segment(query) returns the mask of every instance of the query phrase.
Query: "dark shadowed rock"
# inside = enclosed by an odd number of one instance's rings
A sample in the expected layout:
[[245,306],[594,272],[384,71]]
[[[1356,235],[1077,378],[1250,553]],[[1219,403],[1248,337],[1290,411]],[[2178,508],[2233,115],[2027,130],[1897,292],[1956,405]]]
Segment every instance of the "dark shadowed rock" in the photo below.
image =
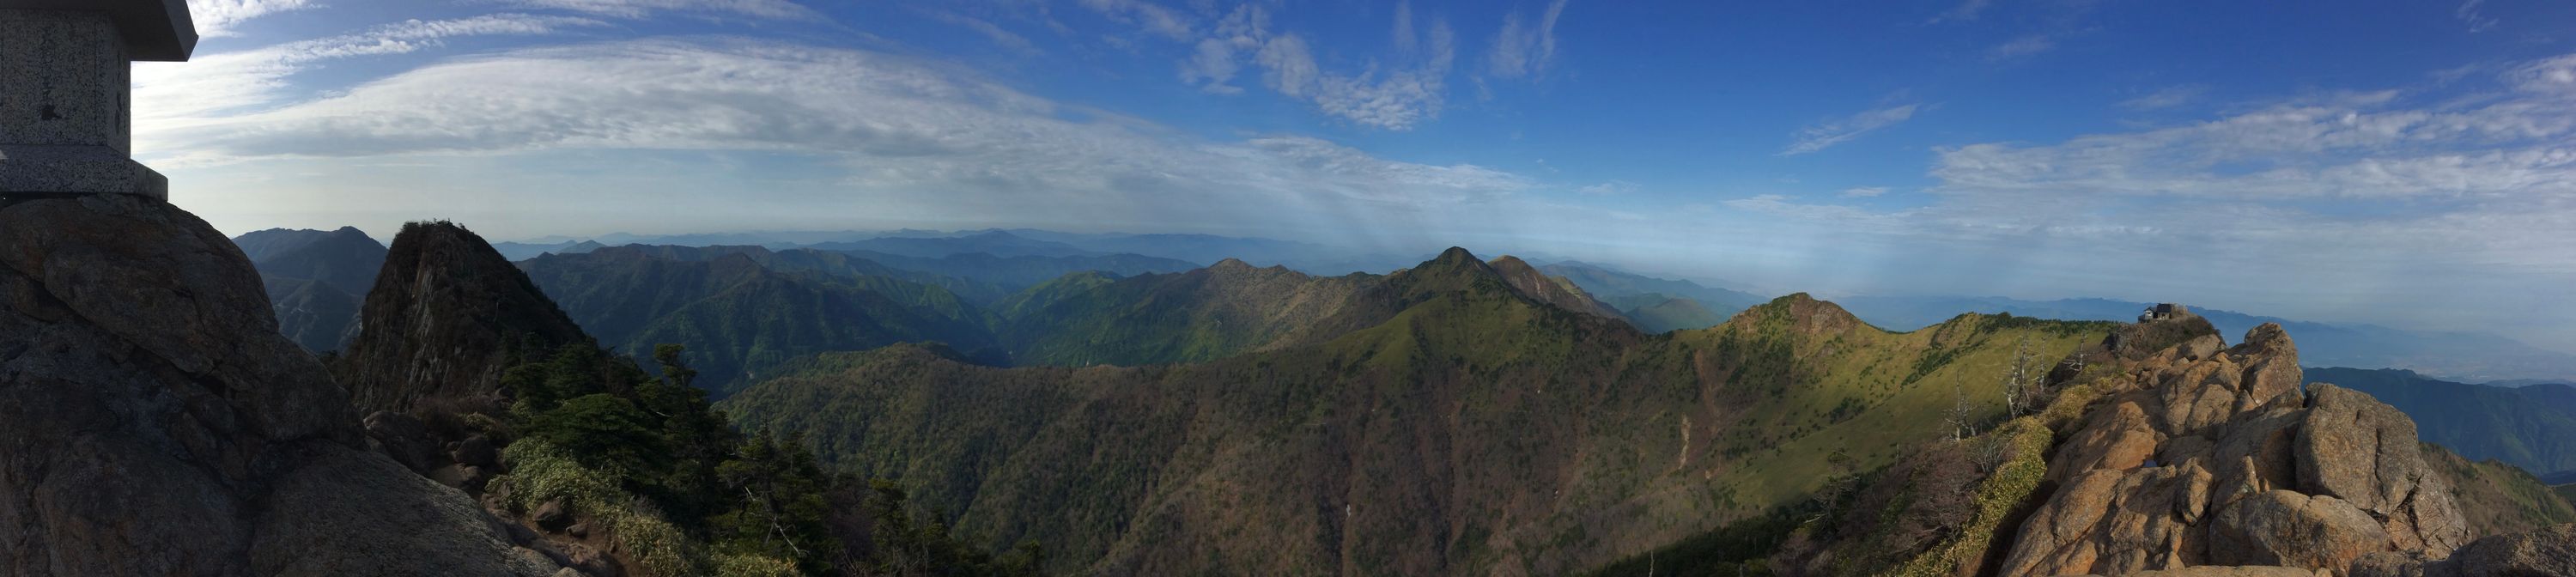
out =
[[387,454],[406,467],[414,471],[427,471],[436,466],[439,458],[435,450],[435,442],[424,424],[409,415],[387,411],[376,411],[367,415],[363,422],[364,431]]
[[562,344],[586,341],[586,336],[523,273],[478,236],[452,223],[409,223],[395,239],[361,317],[361,328],[335,370],[359,408],[409,412],[425,403],[498,404],[500,375],[513,351],[549,351]]
[[497,467],[499,463],[499,450],[490,439],[481,435],[473,435],[459,442],[451,457],[455,461],[461,464],[489,468]]
[[343,391],[328,380],[314,358],[280,336],[256,273],[239,250],[196,217],[158,201],[113,195],[0,203],[0,419],[12,433],[0,437],[0,544],[0,574],[24,576],[79,575],[544,575],[557,569],[519,556],[497,527],[464,494],[437,486],[368,448],[368,440]]

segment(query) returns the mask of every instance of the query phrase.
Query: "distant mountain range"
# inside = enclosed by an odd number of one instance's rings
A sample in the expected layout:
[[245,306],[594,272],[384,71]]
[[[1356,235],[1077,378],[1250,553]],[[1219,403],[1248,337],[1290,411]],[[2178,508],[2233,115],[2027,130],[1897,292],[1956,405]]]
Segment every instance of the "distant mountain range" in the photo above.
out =
[[365,295],[372,289],[386,260],[387,247],[358,229],[345,227],[333,231],[272,229],[248,233],[234,239],[262,276],[282,333],[301,346],[315,353],[341,350],[354,333]]
[[545,254],[577,254],[590,252],[608,246],[599,242],[587,240],[552,243],[514,243],[510,242],[492,243],[493,248],[509,260],[516,261],[532,258]]
[[764,369],[796,357],[831,351],[863,350],[903,342],[941,342],[966,351],[994,349],[986,313],[945,288],[865,273],[872,264],[831,270],[774,265],[783,259],[758,247],[705,249],[630,246],[606,248],[587,253],[546,255],[519,263],[519,267],[572,318],[611,350],[647,358],[656,344],[673,343],[688,346],[694,366],[704,374],[702,385],[720,394],[765,375]]
[[[2328,366],[2406,369],[2450,379],[2472,382],[2518,379],[2564,380],[2576,374],[2576,355],[2540,349],[2505,337],[2482,333],[2411,331],[2370,325],[2342,325],[2300,321],[2195,307],[2193,311],[2208,319],[2232,342],[2253,327],[2266,322],[2278,323],[2299,336],[2303,361],[2313,366]],[[2093,298],[2038,301],[1991,297],[1910,297],[1856,296],[1836,300],[1872,324],[1894,330],[1909,330],[1935,323],[1962,312],[2009,313],[2019,316],[2076,320],[2133,320],[2148,303]]]
[[2576,476],[2576,387],[2558,384],[2543,384],[2512,388],[2450,382],[2429,378],[2407,370],[2369,370],[2342,368],[2311,368],[2305,372],[2308,382],[2325,382],[2368,393],[2408,414],[2417,423],[2420,439],[2443,445],[2469,459],[2497,459],[2546,476]]
[[1718,324],[1735,313],[1768,301],[1767,297],[1728,289],[1703,286],[1693,281],[1661,279],[1632,273],[1606,266],[1576,261],[1565,261],[1538,267],[1545,273],[1564,277],[1616,308],[1643,328],[1651,332],[1704,328]]

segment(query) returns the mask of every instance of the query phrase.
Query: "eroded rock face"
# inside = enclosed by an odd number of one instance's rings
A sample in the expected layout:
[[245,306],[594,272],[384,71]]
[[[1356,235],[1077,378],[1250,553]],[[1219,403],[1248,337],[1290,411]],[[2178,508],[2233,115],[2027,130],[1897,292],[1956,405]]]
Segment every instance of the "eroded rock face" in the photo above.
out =
[[547,352],[563,344],[588,341],[588,337],[519,270],[472,232],[450,223],[411,223],[395,238],[373,291],[366,297],[359,330],[335,368],[358,408],[417,413],[427,405],[503,405],[499,382],[513,348]]
[[[2419,452],[2413,423],[2394,409],[2362,394],[2322,384],[2302,395],[2296,347],[2278,325],[2266,324],[2248,332],[2245,344],[2225,348],[2213,337],[2191,335],[2198,317],[2150,322],[2122,331],[2109,346],[2129,360],[2128,372],[2105,383],[2113,393],[2095,406],[2052,457],[2049,477],[2061,485],[2023,524],[2000,575],[2128,575],[2191,568],[2187,574],[2340,573],[2372,553],[2452,549],[2469,536],[2445,479],[2428,468]],[[2205,573],[2204,566],[2273,566],[2250,573]],[[2173,342],[2161,351],[2120,350],[2143,342]]]
[[369,447],[346,397],[311,356],[279,335],[259,278],[236,247],[200,220],[167,204],[122,194],[0,203],[0,424],[10,434],[0,436],[0,574],[19,576],[87,575],[547,575],[557,568],[525,561],[463,494],[431,484]]

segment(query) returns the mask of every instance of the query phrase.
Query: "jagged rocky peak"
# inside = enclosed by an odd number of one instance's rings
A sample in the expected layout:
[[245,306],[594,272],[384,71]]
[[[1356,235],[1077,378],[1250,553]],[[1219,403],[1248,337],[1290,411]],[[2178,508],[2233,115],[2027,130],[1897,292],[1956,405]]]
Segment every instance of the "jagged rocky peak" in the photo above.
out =
[[258,275],[242,252],[203,221],[163,202],[125,194],[0,202],[0,421],[10,428],[0,443],[0,574],[17,576],[94,575],[546,575],[560,569],[538,554],[512,545],[477,504],[370,451],[344,391],[330,381],[314,358],[279,335]]
[[[2386,551],[2445,556],[2472,537],[2445,477],[2426,464],[2411,419],[2367,395],[2324,383],[2301,388],[2296,346],[2280,327],[2269,323],[2249,331],[2243,344],[2228,348],[2196,317],[2181,311],[2122,329],[2105,347],[2138,358],[2118,374],[2092,382],[2108,396],[2095,403],[2051,458],[2048,476],[2058,487],[2021,527],[2002,568],[2001,575],[2114,575],[2197,566],[2278,566],[2346,574],[2362,556]],[[2173,342],[2151,353],[2133,355],[2145,342]]]
[[459,403],[499,403],[499,380],[512,351],[550,351],[564,344],[588,341],[588,337],[519,269],[473,232],[448,222],[408,223],[393,242],[384,268],[362,311],[359,332],[333,370],[362,411],[409,411],[429,400]]

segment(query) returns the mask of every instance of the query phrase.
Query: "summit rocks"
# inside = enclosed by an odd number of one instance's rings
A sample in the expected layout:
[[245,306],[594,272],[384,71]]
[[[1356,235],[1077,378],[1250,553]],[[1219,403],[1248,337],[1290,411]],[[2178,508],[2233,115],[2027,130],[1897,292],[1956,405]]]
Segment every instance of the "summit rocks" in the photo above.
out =
[[2180,313],[2126,328],[2105,342],[2111,353],[2130,360],[2123,373],[2094,382],[2106,392],[2052,457],[2049,478],[2062,484],[2024,523],[2001,570],[2002,575],[2120,575],[2208,566],[2271,566],[2346,574],[2366,555],[2430,551],[2439,556],[2468,543],[2472,536],[2445,477],[2428,465],[2411,419],[2364,394],[2323,383],[2302,390],[2296,346],[2278,325],[2266,324],[2249,331],[2243,344],[2226,348],[2200,318]]
[[549,575],[559,567],[507,541],[493,520],[463,494],[420,477],[369,448],[348,398],[313,357],[280,335],[257,274],[244,254],[200,219],[164,203],[126,195],[0,202],[0,420],[11,428],[0,440],[0,570],[0,575]]

